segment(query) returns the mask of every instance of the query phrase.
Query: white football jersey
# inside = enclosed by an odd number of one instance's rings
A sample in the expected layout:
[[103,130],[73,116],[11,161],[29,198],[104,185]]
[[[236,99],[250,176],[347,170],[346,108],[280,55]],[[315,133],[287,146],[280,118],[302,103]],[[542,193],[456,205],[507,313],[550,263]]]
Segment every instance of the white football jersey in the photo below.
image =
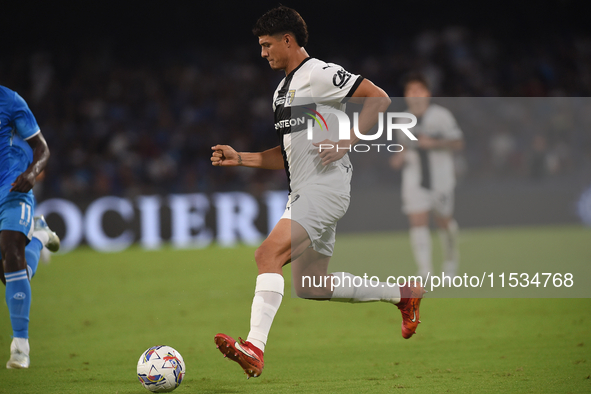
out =
[[[399,142],[404,145],[405,157],[405,166],[403,170],[403,185],[408,184],[419,185],[427,189],[441,191],[450,191],[455,187],[454,152],[450,149],[432,149],[426,150],[418,148],[416,141],[411,141],[399,131]],[[436,139],[453,140],[458,140],[464,137],[454,117],[448,109],[436,104],[430,104],[426,111],[421,117],[417,117],[417,125],[410,130],[415,136],[422,135]]]
[[[305,186],[317,184],[326,186],[332,189],[346,193],[350,193],[350,182],[352,171],[351,163],[347,154],[340,159],[326,166],[322,165],[319,155],[319,148],[313,145],[326,139],[338,142],[338,123],[335,115],[323,113],[323,110],[330,108],[345,112],[345,103],[353,94],[362,81],[363,77],[349,73],[340,66],[309,57],[305,60],[280,82],[273,96],[273,106],[276,130],[281,141],[281,149],[289,182],[290,192],[296,192]],[[313,121],[313,140],[308,140],[308,120]]]

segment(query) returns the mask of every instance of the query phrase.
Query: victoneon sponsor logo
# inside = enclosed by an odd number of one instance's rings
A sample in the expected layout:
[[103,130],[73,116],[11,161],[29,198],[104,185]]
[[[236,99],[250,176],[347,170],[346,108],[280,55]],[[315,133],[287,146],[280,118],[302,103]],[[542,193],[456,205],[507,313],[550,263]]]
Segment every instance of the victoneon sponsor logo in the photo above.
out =
[[[304,107],[305,110],[310,111],[304,113],[313,119],[309,119],[309,121],[315,121],[321,129],[328,131],[328,126],[326,121],[324,117],[320,113],[313,109],[308,107]],[[276,130],[282,128],[289,127],[293,127],[305,124],[306,119],[305,115],[301,117],[281,120],[274,125]]]
[[275,129],[277,130],[283,128],[290,127],[294,127],[299,125],[303,125],[305,122],[305,117],[300,117],[302,118],[292,119],[285,119],[275,123]]

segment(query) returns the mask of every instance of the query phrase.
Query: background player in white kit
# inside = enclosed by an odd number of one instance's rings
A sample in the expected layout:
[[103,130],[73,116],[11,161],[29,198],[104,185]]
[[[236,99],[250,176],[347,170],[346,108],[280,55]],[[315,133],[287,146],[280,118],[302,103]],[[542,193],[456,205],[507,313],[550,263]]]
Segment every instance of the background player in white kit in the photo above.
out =
[[442,270],[447,276],[454,276],[458,273],[459,255],[457,246],[458,226],[453,217],[455,180],[454,159],[454,152],[463,149],[463,135],[450,111],[439,105],[430,102],[431,94],[426,80],[422,75],[413,73],[405,78],[404,93],[409,111],[417,117],[418,123],[412,130],[418,141],[409,141],[399,133],[399,143],[404,145],[404,151],[391,156],[391,166],[396,169],[402,168],[402,208],[404,213],[408,215],[410,226],[410,240],[419,275],[425,279],[428,272],[433,272],[431,238],[429,227],[429,212],[433,211],[435,221],[439,229],[444,258]]
[[[268,237],[254,253],[259,273],[257,279],[251,313],[250,330],[246,342],[239,337],[240,343],[225,334],[217,334],[214,339],[223,356],[239,363],[249,377],[259,377],[263,368],[263,354],[272,322],[282,300],[284,289],[282,267],[291,262],[293,282],[298,296],[309,299],[355,302],[383,301],[398,305],[403,317],[402,334],[406,339],[413,335],[419,322],[419,304],[424,291],[422,287],[410,285],[401,288],[385,286],[371,287],[354,287],[349,280],[355,276],[347,273],[338,273],[339,277],[350,278],[332,290],[331,286],[306,288],[302,285],[302,276],[323,277],[328,275],[328,265],[334,248],[336,223],[345,213],[349,204],[350,181],[352,168],[345,149],[320,150],[306,138],[306,127],[302,121],[297,127],[291,120],[302,114],[302,107],[294,106],[296,102],[303,103],[308,112],[328,106],[341,110],[348,99],[373,97],[364,101],[359,118],[359,128],[362,133],[368,132],[378,120],[378,112],[385,112],[391,101],[382,89],[360,76],[351,74],[339,66],[310,58],[304,48],[308,39],[307,26],[299,14],[288,7],[281,6],[269,11],[257,21],[253,33],[258,37],[262,56],[274,70],[283,70],[286,76],[280,83],[273,97],[276,130],[280,138],[280,146],[259,153],[239,153],[226,144],[213,146],[212,164],[216,166],[243,166],[271,169],[285,169],[290,183],[290,196],[286,211]],[[357,143],[356,138],[337,142],[341,148]],[[229,274],[228,281],[234,280]]]

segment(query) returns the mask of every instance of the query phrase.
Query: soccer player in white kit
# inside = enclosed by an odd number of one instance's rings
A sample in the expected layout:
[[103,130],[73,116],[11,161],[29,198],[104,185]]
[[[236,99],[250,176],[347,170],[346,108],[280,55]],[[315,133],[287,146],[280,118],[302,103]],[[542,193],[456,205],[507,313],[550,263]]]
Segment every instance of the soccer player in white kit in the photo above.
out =
[[402,168],[402,210],[408,216],[410,225],[410,240],[419,275],[425,279],[429,272],[433,273],[431,238],[429,227],[429,212],[433,212],[435,221],[438,227],[444,256],[442,270],[446,276],[454,276],[458,273],[459,255],[457,246],[458,226],[453,217],[455,180],[454,159],[454,152],[463,149],[463,135],[455,119],[449,110],[439,105],[430,102],[431,93],[425,78],[420,74],[412,73],[405,79],[404,92],[409,111],[417,117],[418,123],[412,130],[418,141],[409,141],[400,134],[399,143],[404,145],[404,151],[391,156],[391,166],[396,169]]
[[402,334],[406,339],[413,335],[419,322],[419,306],[425,289],[413,283],[400,288],[383,285],[374,288],[369,285],[354,287],[352,279],[356,277],[348,273],[333,273],[344,280],[333,288],[330,284],[319,288],[305,285],[302,279],[304,275],[319,278],[328,276],[328,265],[334,248],[336,223],[345,213],[348,207],[352,167],[345,148],[359,141],[355,138],[334,142],[323,140],[341,148],[319,150],[317,144],[307,140],[306,125],[294,121],[301,109],[293,104],[302,98],[307,112],[328,107],[342,110],[347,100],[362,100],[371,96],[373,100],[364,100],[359,117],[359,131],[366,134],[378,121],[378,113],[387,111],[390,100],[385,92],[363,77],[349,73],[340,66],[309,57],[304,47],[308,39],[307,26],[299,14],[291,8],[280,6],[264,14],[257,22],[253,31],[261,46],[261,56],[268,61],[272,69],[285,71],[286,76],[280,83],[273,97],[276,130],[280,139],[280,146],[262,152],[252,153],[237,152],[228,145],[214,145],[211,161],[214,166],[243,166],[271,169],[285,169],[289,178],[290,194],[285,213],[265,240],[255,252],[255,259],[259,270],[251,312],[250,330],[246,342],[239,337],[239,342],[224,334],[216,334],[215,343],[224,356],[240,364],[248,377],[259,377],[263,368],[263,354],[272,322],[281,303],[284,292],[283,266],[291,262],[293,282],[298,296],[308,299],[338,301],[356,303],[360,302],[381,301],[396,304],[402,313]]

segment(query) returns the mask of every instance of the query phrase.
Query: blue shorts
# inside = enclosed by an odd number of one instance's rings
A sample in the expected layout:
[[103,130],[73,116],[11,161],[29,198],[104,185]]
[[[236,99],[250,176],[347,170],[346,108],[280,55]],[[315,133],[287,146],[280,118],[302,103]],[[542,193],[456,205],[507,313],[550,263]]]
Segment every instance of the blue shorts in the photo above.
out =
[[34,227],[34,219],[33,221],[35,200],[32,192],[26,193],[10,192],[4,195],[0,194],[0,231],[6,230],[17,231],[25,234],[31,241]]

